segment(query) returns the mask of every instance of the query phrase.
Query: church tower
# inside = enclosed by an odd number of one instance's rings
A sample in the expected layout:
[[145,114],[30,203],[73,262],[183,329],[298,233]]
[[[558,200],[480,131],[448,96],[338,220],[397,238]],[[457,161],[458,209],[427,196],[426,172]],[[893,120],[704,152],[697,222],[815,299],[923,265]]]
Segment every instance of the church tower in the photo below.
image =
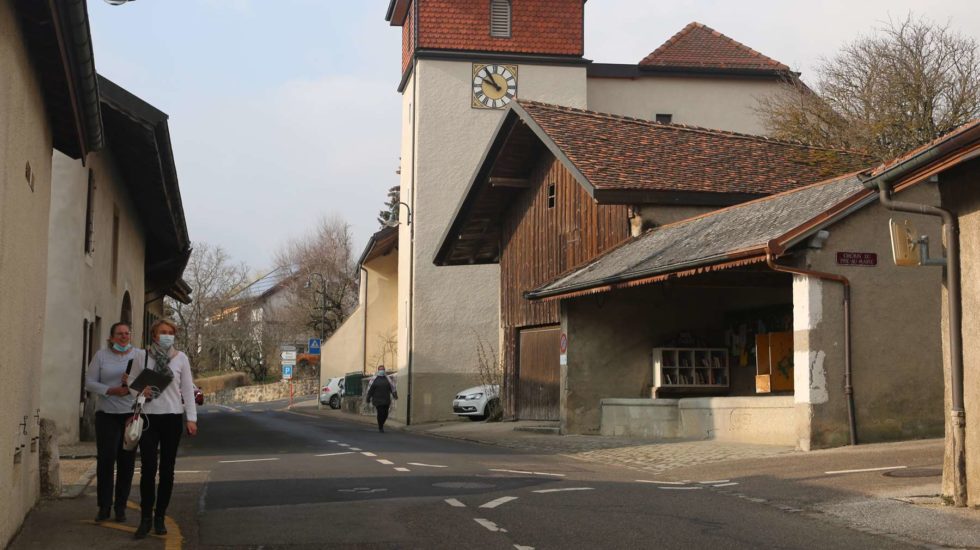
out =
[[585,109],[587,97],[584,45],[584,0],[391,0],[386,15],[387,22],[402,29],[402,73],[398,88],[402,96],[401,194],[398,275],[398,381],[400,398],[393,416],[414,423],[453,418],[452,400],[457,391],[479,384],[477,349],[481,342],[500,353],[499,269],[497,265],[437,267],[432,263],[438,246],[508,104],[518,97]]

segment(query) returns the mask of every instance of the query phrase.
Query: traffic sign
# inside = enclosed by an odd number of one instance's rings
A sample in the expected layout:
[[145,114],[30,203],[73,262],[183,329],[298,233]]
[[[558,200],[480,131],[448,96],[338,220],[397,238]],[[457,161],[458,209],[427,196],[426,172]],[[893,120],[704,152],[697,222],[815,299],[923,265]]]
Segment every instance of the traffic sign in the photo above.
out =
[[282,364],[282,378],[285,380],[290,380],[292,377],[294,364]]
[[321,340],[318,338],[310,338],[308,342],[308,353],[313,354],[320,354],[321,344]]
[[284,363],[290,362],[295,363],[297,356],[297,351],[281,351],[281,358]]

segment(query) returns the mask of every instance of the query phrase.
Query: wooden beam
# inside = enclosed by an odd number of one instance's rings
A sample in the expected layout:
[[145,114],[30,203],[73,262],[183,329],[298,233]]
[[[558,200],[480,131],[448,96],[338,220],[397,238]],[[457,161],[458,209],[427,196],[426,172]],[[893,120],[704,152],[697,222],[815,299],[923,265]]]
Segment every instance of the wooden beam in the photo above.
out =
[[489,180],[491,187],[498,188],[529,188],[531,184],[530,180],[525,178],[501,177],[495,177],[491,176]]

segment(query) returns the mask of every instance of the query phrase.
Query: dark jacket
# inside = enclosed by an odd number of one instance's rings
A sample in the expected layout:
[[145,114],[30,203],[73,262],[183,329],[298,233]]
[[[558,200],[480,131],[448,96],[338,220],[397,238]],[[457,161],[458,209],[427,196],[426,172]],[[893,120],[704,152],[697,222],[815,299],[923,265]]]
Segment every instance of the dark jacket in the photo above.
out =
[[393,385],[387,376],[375,376],[370,383],[366,398],[369,403],[376,407],[383,406],[390,406],[393,397],[397,399],[397,394]]

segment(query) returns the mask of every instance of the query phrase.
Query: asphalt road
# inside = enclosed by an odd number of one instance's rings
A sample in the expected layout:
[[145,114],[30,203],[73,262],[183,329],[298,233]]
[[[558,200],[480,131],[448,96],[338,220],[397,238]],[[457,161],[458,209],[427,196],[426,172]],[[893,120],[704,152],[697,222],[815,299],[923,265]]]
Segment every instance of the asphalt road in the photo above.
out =
[[198,438],[185,438],[177,465],[177,488],[170,512],[185,539],[184,548],[538,548],[908,548],[903,543],[857,531],[804,514],[730,496],[737,484],[725,479],[704,479],[667,483],[631,470],[583,462],[557,455],[534,454],[393,430],[381,434],[368,425],[343,420],[339,412],[321,416],[282,411],[279,403],[244,407],[203,407]]

